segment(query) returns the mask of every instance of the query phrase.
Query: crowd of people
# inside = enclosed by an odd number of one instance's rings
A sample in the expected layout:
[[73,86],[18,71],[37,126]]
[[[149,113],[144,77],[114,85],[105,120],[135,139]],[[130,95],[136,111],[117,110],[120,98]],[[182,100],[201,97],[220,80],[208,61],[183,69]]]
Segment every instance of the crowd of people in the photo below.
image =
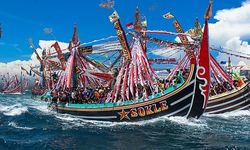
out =
[[63,101],[69,103],[79,104],[88,103],[88,104],[93,103],[105,103],[105,101],[110,94],[109,94],[111,90],[110,88],[105,88],[101,86],[95,89],[89,88],[88,87],[84,88],[77,88],[72,90],[68,89],[64,90],[59,89],[52,92],[51,93],[53,99],[51,100],[56,101]]
[[210,96],[215,96],[213,95],[221,94],[228,91],[231,91],[236,88],[241,87],[244,83],[243,79],[239,79],[241,80],[234,80],[232,84],[231,84],[227,81],[225,81],[222,83],[215,82],[215,81],[210,84]]
[[184,70],[180,69],[176,73],[171,80],[163,79],[157,79],[156,84],[153,88],[150,84],[149,81],[145,81],[144,85],[138,84],[133,86],[135,92],[133,95],[129,90],[129,99],[127,99],[127,95],[122,97],[122,93],[120,90],[117,95],[112,98],[112,94],[113,84],[112,85],[111,83],[109,87],[98,86],[100,87],[95,88],[87,87],[83,88],[77,87],[79,88],[73,88],[71,89],[67,88],[63,90],[61,88],[54,90],[53,89],[51,93],[52,99],[55,102],[61,101],[62,102],[78,104],[93,104],[113,102],[114,97],[116,102],[117,101],[124,99],[122,100],[131,100],[140,99],[147,100],[151,94],[152,95],[153,95],[160,92],[164,93],[165,92],[163,91],[172,86],[175,87],[178,83],[183,83],[188,74],[188,70]]
[[223,93],[227,91],[229,91],[233,90],[233,88],[229,83],[225,81],[226,82],[221,83],[221,84],[216,82],[212,82],[210,85],[210,96],[212,96]]
[[[64,90],[58,89],[51,92],[53,101],[63,101],[67,103],[84,104],[84,103],[89,104],[93,104],[104,103],[113,102],[112,95],[112,91],[113,87],[112,86],[106,87],[100,86],[96,88],[84,87],[86,88],[79,88],[81,87],[70,89],[66,89]],[[131,100],[142,98],[144,100],[148,99],[149,95],[153,95],[160,92],[164,93],[164,89],[165,90],[170,87],[176,87],[176,85],[184,82],[187,78],[189,74],[189,70],[187,69],[179,69],[176,73],[171,80],[165,79],[157,79],[157,84],[154,89],[147,80],[144,84],[145,85],[137,84],[138,85],[133,87],[136,92],[132,95],[130,91],[129,92],[129,96]],[[244,85],[244,81],[240,80],[234,80],[233,84],[228,83],[230,82],[225,81],[222,83],[215,82],[215,81],[210,84],[210,96],[212,96],[233,90],[235,88],[240,87],[243,83]],[[115,97],[115,100],[118,101],[124,99],[124,96],[123,98],[120,91]]]
[[176,87],[176,85],[182,83],[187,79],[189,74],[189,70],[187,69],[179,69],[173,77],[173,78],[169,80],[167,79],[162,79],[158,81],[159,88],[161,92],[162,92],[168,88],[171,87]]

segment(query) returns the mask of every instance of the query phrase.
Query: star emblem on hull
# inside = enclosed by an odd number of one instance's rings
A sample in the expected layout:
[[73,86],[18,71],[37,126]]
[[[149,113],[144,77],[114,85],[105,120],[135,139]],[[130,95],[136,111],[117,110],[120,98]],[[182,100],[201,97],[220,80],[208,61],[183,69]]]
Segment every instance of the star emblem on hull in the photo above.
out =
[[128,117],[129,112],[124,111],[124,109],[120,112],[117,113],[120,115],[120,120],[123,120],[125,118],[129,120],[131,119]]

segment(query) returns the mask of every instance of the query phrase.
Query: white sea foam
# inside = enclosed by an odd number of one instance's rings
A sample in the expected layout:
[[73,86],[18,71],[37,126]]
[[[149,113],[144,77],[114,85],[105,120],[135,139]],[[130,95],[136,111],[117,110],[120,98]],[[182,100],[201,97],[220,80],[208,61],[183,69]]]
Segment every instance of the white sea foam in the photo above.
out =
[[8,126],[10,126],[17,129],[30,130],[34,129],[35,128],[27,127],[23,127],[19,126],[14,122],[9,122]]
[[24,93],[16,92],[18,93],[11,93],[8,95],[22,95],[26,93]]
[[188,119],[184,117],[174,116],[171,117],[166,117],[166,119],[172,122],[182,125],[184,125],[196,127],[207,127],[207,124],[205,120],[199,119],[200,120],[192,118]]
[[61,120],[63,124],[67,124],[69,125],[68,127],[84,126],[88,125],[89,126],[108,127],[111,127],[121,125],[137,125],[141,126],[144,125],[148,123],[148,121],[131,122],[116,122],[102,121],[98,121],[82,119],[80,116],[76,116],[65,114],[58,114],[54,117]]
[[162,122],[170,121],[170,122],[179,124],[184,125],[198,127],[206,127],[207,125],[205,121],[203,120],[191,119],[187,119],[183,117],[161,117],[148,120],[139,121],[135,122],[116,122],[102,121],[98,121],[82,119],[80,116],[74,116],[66,114],[57,114],[55,117],[58,119],[60,119],[64,125],[67,124],[69,128],[72,127],[86,126],[86,125],[90,126],[105,127],[124,126],[142,126],[151,125],[155,123]]
[[66,121],[76,121],[83,120],[83,119],[75,117],[76,116],[73,116],[65,114],[56,114],[55,117],[61,120]]
[[149,120],[134,122],[115,122],[103,121],[87,120],[80,117],[82,116],[76,116],[65,114],[57,114],[55,117],[59,119],[65,123],[67,123],[74,126],[81,126],[86,125],[91,126],[106,127],[121,126],[128,125],[139,126],[143,126],[145,125],[154,123],[158,121],[159,121],[163,120],[159,118]]
[[0,112],[3,112],[8,110],[8,106],[5,106],[0,104]]
[[228,112],[220,114],[209,114],[205,113],[204,116],[209,117],[218,117],[226,119],[228,119],[241,116],[250,116],[250,110],[238,110],[236,111]]
[[20,105],[22,104],[17,104],[8,106],[2,105],[0,103],[0,113],[1,111],[4,115],[9,116],[13,116],[22,115],[20,114],[24,113],[28,111],[28,108],[25,106]]
[[29,108],[30,108],[40,111],[42,113],[49,114],[53,112],[48,108],[48,107],[47,103],[43,101],[36,100],[30,99],[23,99],[22,101],[22,105],[23,104]]
[[47,113],[51,113],[51,111],[49,110],[47,105],[32,105],[34,106],[30,106],[30,107],[40,111],[40,112]]

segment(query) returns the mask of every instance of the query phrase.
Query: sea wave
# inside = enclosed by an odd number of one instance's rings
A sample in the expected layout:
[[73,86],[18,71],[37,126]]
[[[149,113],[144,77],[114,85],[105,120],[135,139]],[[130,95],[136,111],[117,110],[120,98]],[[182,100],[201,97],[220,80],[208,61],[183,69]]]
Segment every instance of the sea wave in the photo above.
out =
[[87,120],[80,117],[82,116],[75,116],[67,114],[56,114],[55,116],[56,118],[61,120],[63,124],[68,124],[69,126],[67,127],[72,127],[87,126],[85,125],[89,126],[106,127],[123,126],[131,125],[134,126],[143,126],[157,122],[162,120],[159,118],[149,120],[134,122],[115,122],[103,121]]
[[192,118],[188,119],[184,117],[174,116],[170,117],[166,117],[166,119],[171,121],[172,122],[182,125],[184,125],[196,127],[207,127],[207,124],[205,120],[201,119],[196,119]]
[[56,114],[55,117],[60,120],[61,120],[62,124],[67,125],[68,128],[75,127],[87,126],[92,127],[90,126],[103,127],[109,127],[129,125],[138,126],[143,126],[160,120],[158,118],[156,121],[156,119],[144,121],[132,122],[116,122],[102,121],[88,120],[84,119],[79,116],[75,116],[67,114]]
[[18,129],[29,130],[31,130],[35,128],[27,127],[23,127],[19,126],[14,122],[9,122],[8,126]]
[[52,112],[50,109],[49,110],[47,105],[34,105],[30,106],[30,107],[35,109],[43,113],[47,113],[47,114]]
[[86,126],[86,125],[90,126],[105,127],[124,126],[145,126],[150,125],[161,122],[170,122],[182,125],[184,125],[196,127],[206,127],[207,125],[205,121],[206,120],[188,119],[184,117],[161,117],[148,120],[139,121],[135,122],[116,122],[102,121],[98,121],[82,119],[80,116],[75,116],[67,114],[56,114],[55,116],[56,118],[61,120],[64,125],[67,124],[69,128],[73,127]]
[[204,116],[209,117],[218,117],[226,119],[230,119],[235,117],[246,116],[250,116],[250,110],[238,110],[236,111],[228,112],[220,114],[209,114],[205,113]]
[[0,103],[0,112],[1,112],[6,116],[17,116],[22,114],[28,111],[28,108],[25,106],[20,105],[22,104],[16,104],[8,106],[5,105],[1,105]]

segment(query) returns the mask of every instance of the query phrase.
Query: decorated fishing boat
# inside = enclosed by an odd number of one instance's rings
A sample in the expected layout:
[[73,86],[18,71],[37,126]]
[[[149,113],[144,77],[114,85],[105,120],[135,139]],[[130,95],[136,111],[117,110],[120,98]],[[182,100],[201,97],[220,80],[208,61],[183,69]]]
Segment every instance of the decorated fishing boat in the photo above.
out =
[[[212,81],[210,85],[210,91],[209,98],[206,110],[207,113],[212,114],[216,114],[228,112],[236,110],[248,110],[250,105],[249,99],[250,95],[249,81],[244,82],[242,77],[239,76],[238,73],[233,73],[231,63],[230,56],[228,62],[228,69],[223,69],[210,53],[211,77]],[[195,45],[196,42],[201,40],[202,36],[202,32],[200,23],[197,18],[193,29],[191,29],[187,32],[190,36],[193,41],[192,42],[196,47],[200,45]],[[242,54],[234,54],[230,51],[220,50],[210,46],[210,49],[215,51],[221,53],[240,58],[249,60],[250,58],[245,56],[241,53]],[[184,33],[183,29],[179,25],[179,23],[177,19],[174,20],[174,25],[178,33]],[[186,38],[180,39],[183,44],[187,44],[192,43],[184,36]],[[166,34],[166,32],[160,31],[151,31],[151,33],[161,32],[161,34]],[[185,69],[185,65],[178,68]],[[174,18],[174,16],[170,14],[167,16],[171,15],[170,18]],[[175,68],[172,72],[178,72]]]
[[20,81],[17,76],[18,75],[13,76],[7,80],[5,81],[4,88],[2,92],[2,93],[7,94],[20,94],[24,93],[24,92],[28,87],[28,81],[25,79],[23,79],[22,74],[21,72]]
[[241,86],[236,88],[231,91],[227,91],[227,92],[212,96],[209,97],[209,100],[207,106],[206,112],[209,114],[217,114],[234,111],[237,110],[249,110],[250,108],[250,85],[249,83],[245,83]]
[[37,99],[42,100],[43,94],[47,91],[46,84],[46,80],[45,63],[45,51],[43,51],[42,56],[43,57],[39,56],[39,55],[33,43],[33,40],[31,39],[29,39],[29,43],[30,47],[34,52],[38,61],[39,61],[40,65],[41,66],[30,66],[30,72],[33,72],[35,77],[35,81],[31,91],[33,100],[34,99]]
[[45,94],[48,90],[42,86],[38,80],[36,78],[35,83],[31,91],[32,95],[33,100],[34,99],[45,100]]
[[[118,39],[120,43],[122,53],[120,66],[117,67],[117,72],[113,80],[107,74],[100,72],[94,72],[85,66],[87,61],[87,57],[81,56],[78,40],[75,31],[72,40],[72,48],[70,51],[70,56],[67,61],[65,71],[59,77],[56,90],[52,92],[53,98],[52,106],[60,113],[65,113],[79,116],[85,119],[112,121],[136,121],[150,119],[162,116],[183,116],[189,118],[199,118],[205,110],[208,98],[210,79],[208,39],[208,20],[211,14],[211,2],[205,16],[205,23],[204,32],[200,46],[198,59],[194,54],[192,47],[186,43],[185,47],[185,61],[189,61],[189,73],[186,79],[175,85],[169,86],[168,88],[159,90],[158,78],[151,66],[145,52],[146,50],[145,38],[143,38],[146,32],[141,32],[146,30],[145,25],[139,21],[139,10],[136,11],[136,19],[134,25],[135,32],[131,33],[132,39],[129,46],[124,30],[121,25],[119,17],[116,11],[109,17],[116,30]],[[94,83],[104,86],[102,83],[108,79],[112,80],[109,85],[111,89],[104,101],[98,99],[98,103],[76,102],[79,100],[74,91],[79,87],[83,87],[88,90],[92,90],[90,85],[95,88]],[[186,38],[181,34],[177,34],[182,39]],[[57,95],[61,92],[61,97]],[[98,88],[93,90],[98,91]],[[90,87],[87,89],[86,85]]]
[[[9,83],[10,79],[9,81],[8,77],[6,77],[6,75],[1,75],[0,89],[0,93],[1,93],[8,87]],[[7,72],[7,76],[9,75]]]
[[[212,77],[214,78],[214,82],[211,85],[210,95],[207,106],[206,111],[209,114],[217,114],[234,111],[237,110],[248,110],[250,107],[250,85],[249,81],[245,82],[243,78],[238,75],[234,75],[230,76],[230,74],[226,73],[216,61],[212,56],[210,56],[212,69]],[[230,58],[228,62],[230,68]]]
[[[51,89],[53,89],[58,77],[58,72],[59,74],[61,70],[65,69],[65,59],[60,47],[60,45],[56,42],[50,47],[46,49],[47,48],[43,48],[42,54],[41,56],[39,55],[37,50],[34,45],[32,39],[29,39],[30,49],[31,47],[34,52],[36,56],[36,57],[40,64],[40,66],[36,66],[30,67],[32,72],[34,73],[35,79],[34,85],[32,89],[32,98],[48,101],[46,100],[50,98],[49,97]],[[55,58],[53,54],[57,54]],[[52,53],[51,51],[57,51]]]

